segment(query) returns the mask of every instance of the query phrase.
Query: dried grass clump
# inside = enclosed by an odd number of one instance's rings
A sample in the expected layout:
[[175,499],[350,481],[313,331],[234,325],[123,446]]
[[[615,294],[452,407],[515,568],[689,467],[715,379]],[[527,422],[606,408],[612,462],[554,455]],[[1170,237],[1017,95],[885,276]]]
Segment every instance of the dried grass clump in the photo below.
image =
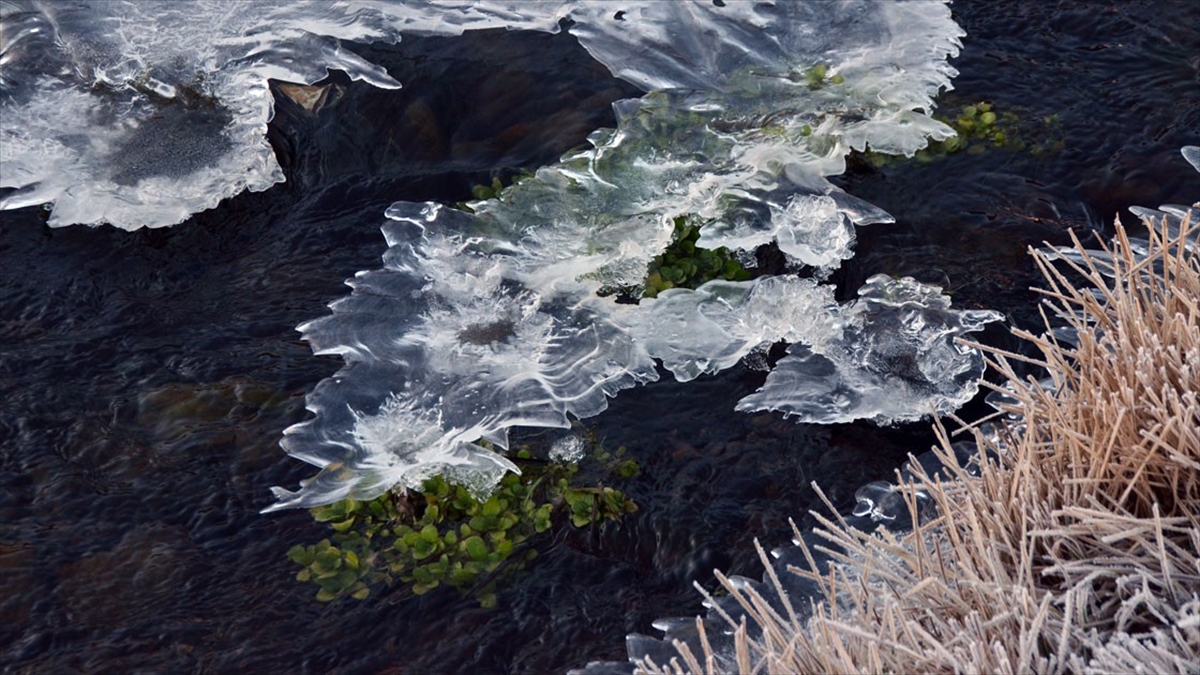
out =
[[[921,473],[903,489],[916,523],[919,492],[928,496],[939,514],[905,535],[860,533],[841,520],[821,519],[820,536],[844,549],[826,573],[789,569],[820,584],[825,598],[802,617],[789,603],[777,611],[758,593],[721,579],[757,630],[736,623],[736,660],[723,669],[772,673],[931,672],[1200,672],[1200,252],[1186,250],[1192,227],[1185,217],[1181,231],[1150,222],[1149,254],[1139,255],[1119,222],[1113,247],[1098,253],[1074,242],[1079,255],[1061,258],[1073,271],[1056,269],[1045,252],[1032,252],[1050,287],[1043,292],[1050,306],[1078,333],[1078,345],[1020,332],[1040,350],[1052,387],[1018,377],[1011,362],[1030,359],[981,345],[992,367],[1008,379],[1006,391],[1015,401],[1005,410],[1018,420],[995,434],[978,425],[969,428],[979,448],[1000,456],[971,472],[958,464],[942,427],[939,454],[951,477],[944,480]],[[712,672],[723,668],[709,648],[699,656],[677,641],[680,657],[664,665],[638,664],[646,672]]]

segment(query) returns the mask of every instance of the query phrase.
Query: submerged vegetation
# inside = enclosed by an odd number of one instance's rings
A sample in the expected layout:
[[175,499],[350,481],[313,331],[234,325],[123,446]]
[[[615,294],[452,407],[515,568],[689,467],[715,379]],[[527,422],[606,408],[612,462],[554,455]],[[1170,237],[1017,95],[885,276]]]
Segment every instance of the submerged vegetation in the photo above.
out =
[[[712,249],[704,248],[697,245],[701,232],[701,224],[695,217],[679,216],[673,219],[674,228],[671,241],[665,249],[649,263],[643,286],[627,288],[604,287],[599,291],[602,296],[616,295],[632,300],[642,297],[655,298],[660,292],[673,288],[695,289],[711,280],[746,281],[754,276],[728,248],[723,246]],[[494,177],[490,185],[476,184],[470,192],[475,200],[495,199],[507,186],[499,177]],[[514,185],[533,176],[527,172],[521,172],[514,175],[509,185]],[[474,213],[474,209],[466,202],[458,202],[454,208]]]
[[[911,159],[921,163],[927,163],[960,152],[975,155],[991,150],[1002,149],[1036,155],[1061,151],[1065,145],[1058,116],[1053,115],[1034,120],[1024,118],[1015,111],[998,109],[990,101],[979,101],[944,109],[942,114],[934,114],[932,118],[953,128],[957,135],[942,141],[931,141],[927,147],[917,151]],[[878,168],[909,161],[909,158],[872,151],[855,154],[872,167]]]
[[[1194,226],[1186,217],[1178,224],[1150,222],[1149,242],[1131,241],[1118,221],[1115,245],[1102,251],[1086,250],[1076,238],[1074,250],[1032,253],[1050,288],[1043,292],[1049,308],[1070,327],[1064,333],[1048,320],[1044,336],[1016,331],[1042,354],[1037,360],[978,344],[1002,378],[1008,426],[973,425],[974,451],[995,458],[969,468],[960,464],[943,428],[938,454],[949,476],[932,476],[918,468],[915,481],[899,487],[915,531],[864,533],[841,520],[818,517],[835,562],[827,569],[813,567],[813,551],[795,532],[811,569],[789,568],[821,589],[811,613],[792,605],[773,575],[783,606],[750,587],[719,577],[751,622],[724,615],[736,633],[735,654],[724,658],[712,653],[699,620],[701,654],[677,640],[678,657],[666,663],[640,662],[644,672],[709,672],[735,668],[742,672],[1194,672],[1200,657],[1200,361],[1200,258]],[[1047,370],[1050,379],[1040,382],[1018,376],[1013,360],[1028,361]],[[930,500],[936,509],[932,516],[918,504]],[[1058,269],[1050,261],[1062,259],[1069,270]]]
[[[511,175],[507,181],[502,180],[500,176],[493,176],[491,183],[487,184],[476,184],[472,186],[471,191],[472,199],[478,201],[490,200],[496,198],[506,187],[517,184],[532,177],[533,173],[525,169],[521,169]],[[471,213],[475,211],[467,201],[460,201],[454,204],[455,208]]]
[[694,289],[714,279],[733,281],[749,280],[753,276],[726,247],[708,249],[697,246],[701,227],[691,219],[681,216],[674,219],[674,230],[671,244],[649,264],[642,296],[653,298],[665,290],[676,287]]
[[[295,545],[287,553],[289,559],[301,567],[296,579],[317,585],[316,599],[326,602],[348,597],[364,601],[375,586],[405,583],[418,596],[446,584],[476,598],[483,607],[496,606],[497,581],[523,568],[525,563],[537,556],[536,537],[549,531],[557,519],[580,529],[636,511],[638,506],[622,492],[603,485],[585,486],[575,485],[578,463],[535,459],[527,448],[517,452],[516,461],[522,465],[522,474],[507,474],[487,500],[479,501],[463,486],[451,484],[441,476],[431,477],[419,491],[390,491],[370,501],[344,500],[309,510],[316,521],[328,524],[334,534],[312,545]],[[635,461],[626,458],[623,446],[613,453],[592,440],[590,458],[617,479],[629,479],[640,471]]]

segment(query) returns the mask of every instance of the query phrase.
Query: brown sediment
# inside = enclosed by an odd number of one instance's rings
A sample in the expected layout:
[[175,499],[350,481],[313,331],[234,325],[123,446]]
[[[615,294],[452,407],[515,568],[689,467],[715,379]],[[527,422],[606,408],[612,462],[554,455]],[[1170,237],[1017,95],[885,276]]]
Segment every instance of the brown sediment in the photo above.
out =
[[[1018,331],[1042,353],[1038,361],[976,343],[1007,382],[1013,401],[1005,410],[1018,420],[994,435],[979,424],[967,428],[979,449],[997,454],[973,475],[956,462],[948,434],[939,424],[940,456],[951,478],[932,478],[917,469],[918,479],[902,487],[917,523],[917,490],[928,494],[939,515],[905,534],[859,532],[840,519],[822,518],[818,535],[844,549],[827,572],[790,570],[820,584],[823,595],[806,620],[787,601],[782,614],[751,588],[739,588],[718,576],[762,634],[736,624],[736,669],[743,672],[799,673],[898,672],[1200,672],[1200,252],[1185,247],[1194,226],[1185,218],[1180,232],[1169,234],[1165,224],[1150,222],[1149,255],[1137,256],[1120,222],[1110,253],[1112,264],[1074,241],[1083,262],[1056,269],[1045,252],[1032,253],[1048,284],[1046,304],[1078,332],[1078,346]],[[677,642],[681,656],[668,664],[639,663],[642,672],[714,672],[721,668],[705,641],[702,655]],[[1011,364],[1018,359],[1044,366],[1053,383],[1049,388],[1019,377]]]
[[464,328],[458,333],[457,338],[461,343],[465,343],[482,346],[505,341],[515,335],[516,323],[510,320],[504,319],[489,323],[482,323],[472,324]]
[[315,114],[324,108],[337,102],[343,95],[345,90],[342,86],[333,84],[321,85],[303,85],[277,81],[273,83],[278,92],[290,99],[310,114]]

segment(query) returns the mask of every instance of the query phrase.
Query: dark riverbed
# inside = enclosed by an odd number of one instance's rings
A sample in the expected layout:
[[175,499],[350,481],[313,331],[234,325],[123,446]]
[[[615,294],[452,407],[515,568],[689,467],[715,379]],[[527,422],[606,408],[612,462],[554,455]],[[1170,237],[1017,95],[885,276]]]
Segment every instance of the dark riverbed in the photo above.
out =
[[[757,576],[752,539],[771,547],[788,541],[788,521],[815,507],[811,480],[847,509],[859,484],[889,476],[907,453],[925,451],[933,439],[925,423],[883,430],[869,424],[804,426],[767,414],[739,415],[731,403],[761,384],[761,373],[739,369],[684,385],[666,381],[622,393],[602,416],[584,421],[611,449],[624,445],[641,466],[640,476],[620,484],[641,509],[620,523],[582,531],[563,524],[545,538],[527,572],[508,581],[492,611],[448,588],[418,598],[400,588],[360,601],[318,604],[284,555],[290,545],[320,540],[327,530],[301,511],[261,516],[273,485],[293,486],[313,471],[278,448],[282,429],[305,418],[304,395],[341,365],[337,358],[315,357],[293,329],[348,293],[342,279],[379,265],[382,212],[393,200],[462,200],[475,183],[549,162],[611,120],[610,102],[639,92],[613,79],[568,36],[497,31],[363,48],[406,86],[395,92],[344,82],[344,97],[315,116],[282,99],[269,135],[289,180],[264,193],[242,195],[169,230],[48,229],[41,209],[0,212],[0,662],[6,672],[312,672],[317,673],[558,672],[596,659],[623,659],[626,632],[650,632],[653,618],[700,612],[692,581],[712,586],[711,568]],[[1179,154],[1180,145],[1200,144],[1200,5],[1188,2],[962,2],[952,8],[968,34],[947,105],[985,100],[1030,122],[1030,133],[1062,139],[1061,147],[1038,154],[1000,149],[872,170],[861,164],[837,181],[851,193],[891,212],[899,222],[859,229],[858,254],[833,277],[846,297],[879,271],[948,284],[956,306],[1004,310],[1018,325],[1035,326],[1037,280],[1024,250],[1045,240],[1064,244],[1067,227],[1103,236],[1126,207],[1200,200],[1200,182]],[[1004,328],[984,336],[1011,345]]]

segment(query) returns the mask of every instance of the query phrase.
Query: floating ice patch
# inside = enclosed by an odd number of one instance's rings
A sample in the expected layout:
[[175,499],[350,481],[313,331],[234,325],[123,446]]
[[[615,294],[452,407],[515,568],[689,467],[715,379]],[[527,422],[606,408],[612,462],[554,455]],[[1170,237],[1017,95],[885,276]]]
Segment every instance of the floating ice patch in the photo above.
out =
[[743,411],[774,410],[797,416],[801,422],[834,423],[867,418],[883,423],[916,420],[932,411],[940,414],[956,409],[974,396],[985,365],[980,353],[955,342],[966,333],[981,330],[986,323],[1003,319],[998,312],[977,310],[951,311],[949,297],[910,278],[894,279],[885,275],[875,275],[859,291],[860,299],[830,311],[830,322],[836,325],[833,333],[821,334],[821,340],[801,339],[775,367],[760,390],[742,399],[737,407]]
[[[485,438],[503,449],[513,426],[568,427],[572,418],[596,415],[619,390],[656,379],[656,359],[682,381],[721,370],[780,341],[794,345],[761,390],[739,404],[744,409],[777,409],[810,421],[905,420],[954,408],[974,394],[982,359],[954,344],[954,337],[999,317],[989,312],[954,312],[941,291],[909,280],[872,279],[854,303],[840,306],[819,278],[851,255],[855,225],[891,221],[890,215],[837,189],[826,178],[841,172],[851,147],[909,154],[952,130],[926,117],[938,88],[948,86],[961,32],[942,2],[650,2],[440,3],[450,21],[484,9],[494,18],[507,5],[513,25],[536,28],[526,9],[569,17],[582,44],[617,75],[653,90],[641,99],[617,103],[617,128],[592,133],[591,144],[463,212],[432,204],[397,203],[389,210],[383,268],[359,273],[350,283],[354,293],[332,305],[332,314],[299,327],[317,353],[342,355],[347,365],[309,395],[314,418],[289,429],[283,443],[287,452],[324,470],[295,493],[276,487],[277,508],[314,505],[346,497],[369,498],[394,485],[414,488],[429,472],[448,471],[483,492],[509,467],[502,458],[472,441]],[[669,247],[678,217],[700,226],[700,246],[749,249],[772,242],[814,278],[764,277],[745,282],[712,281],[696,289],[668,289],[637,304],[617,303],[611,290],[637,297],[651,261]]]
[[[730,104],[746,116],[779,111],[752,104],[772,99],[761,92],[792,88],[804,68],[827,61],[853,85],[855,96],[874,105],[821,131],[833,142],[840,132],[854,148],[868,142],[882,150],[910,152],[924,145],[926,133],[943,138],[951,131],[911,111],[930,108],[933,93],[954,74],[943,57],[956,51],[959,32],[943,8],[915,3],[868,9],[863,2],[836,7],[789,2],[662,2],[647,0],[616,5],[607,1],[430,0],[395,3],[382,0],[300,1],[277,5],[249,0],[58,2],[11,0],[0,10],[0,187],[13,189],[0,202],[0,210],[51,202],[50,225],[109,223],[127,229],[172,225],[243,190],[262,190],[284,179],[264,135],[273,110],[267,78],[309,85],[334,68],[380,87],[400,87],[384,70],[341,48],[339,40],[398,42],[401,33],[454,35],[469,29],[502,27],[554,31],[569,17],[582,44],[617,75],[650,89],[687,89],[744,94],[724,102],[696,102],[700,108]],[[805,114],[815,122],[835,118],[845,93],[812,97]],[[742,138],[738,150],[765,159],[779,143],[747,144]],[[796,133],[800,129],[784,119],[763,135]],[[836,164],[842,153],[820,153]]]
[[5,2],[0,14],[0,187],[16,189],[0,200],[0,210],[52,202],[51,226],[108,223],[127,229],[172,225],[243,190],[262,190],[284,179],[264,134],[273,109],[267,78],[311,84],[333,67],[380,87],[399,87],[385,71],[342,49],[336,39],[396,39],[398,34],[383,14],[349,4],[233,2],[218,0],[190,2],[109,0],[104,2]]

